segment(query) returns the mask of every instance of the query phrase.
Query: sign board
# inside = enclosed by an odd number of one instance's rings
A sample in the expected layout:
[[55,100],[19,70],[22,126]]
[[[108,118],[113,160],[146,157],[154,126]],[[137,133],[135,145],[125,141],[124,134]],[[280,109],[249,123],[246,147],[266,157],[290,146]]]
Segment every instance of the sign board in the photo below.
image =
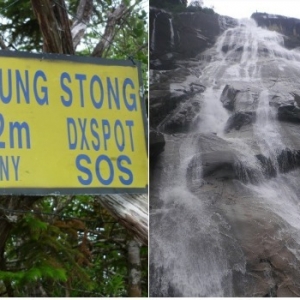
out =
[[140,68],[131,61],[106,60],[86,57],[43,54],[41,55],[16,52],[0,51],[0,194],[26,194],[31,195],[64,194],[138,193],[147,192],[148,175],[147,142],[147,125],[144,104],[141,98],[141,79]]

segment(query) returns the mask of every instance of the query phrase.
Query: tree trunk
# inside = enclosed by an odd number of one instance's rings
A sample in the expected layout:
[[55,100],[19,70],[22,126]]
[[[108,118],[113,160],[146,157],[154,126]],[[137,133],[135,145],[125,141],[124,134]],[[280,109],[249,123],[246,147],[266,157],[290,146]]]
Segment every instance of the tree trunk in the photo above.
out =
[[113,194],[109,195],[97,196],[94,198],[99,201],[103,207],[104,207],[126,228],[133,234],[136,239],[145,245],[147,245],[148,241],[148,198],[147,194]]
[[38,21],[41,32],[43,37],[44,47],[44,52],[52,53],[69,54],[74,54],[74,51],[72,37],[70,29],[70,25],[65,5],[64,0],[56,0],[54,3],[50,0],[31,0],[33,10],[36,17]]
[[127,246],[128,253],[129,275],[128,297],[140,297],[142,296],[141,291],[141,269],[140,250],[140,246],[138,242],[134,240],[130,240]]

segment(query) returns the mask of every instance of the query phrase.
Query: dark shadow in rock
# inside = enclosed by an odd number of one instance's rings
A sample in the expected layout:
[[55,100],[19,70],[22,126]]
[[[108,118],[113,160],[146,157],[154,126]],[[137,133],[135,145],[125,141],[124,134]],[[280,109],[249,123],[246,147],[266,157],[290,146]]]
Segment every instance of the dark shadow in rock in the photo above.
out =
[[221,47],[223,48],[221,50],[226,54],[227,53],[229,49],[229,45],[225,45]]
[[282,121],[286,121],[296,123],[300,123],[300,109],[295,107],[294,105],[283,105],[278,108],[278,113],[277,115],[279,120]]
[[164,151],[165,141],[164,136],[163,134],[159,132],[154,130],[155,129],[150,129],[149,138],[150,145],[149,146],[150,150],[150,154],[151,160],[153,157],[153,159],[157,157],[160,153]]
[[214,151],[216,152],[207,153],[203,153],[201,157],[202,163],[203,173],[203,177],[205,177],[214,174],[218,176],[216,177],[223,177],[221,178],[231,179],[236,178],[236,176],[234,168],[235,156],[232,152],[228,151]]
[[160,131],[166,133],[170,134],[177,133],[186,133],[195,128],[195,126],[199,123],[199,119],[197,115],[200,110],[200,103],[196,101],[193,101],[195,102],[185,104],[175,113],[174,113],[166,118],[159,126]]
[[[182,293],[172,284],[169,282],[165,282],[165,278],[164,274],[166,271],[163,266],[159,267],[158,267],[151,263],[150,266],[150,280],[152,284],[150,288],[150,296],[153,297],[183,297]],[[167,289],[166,285],[168,285]]]
[[300,166],[300,150],[295,150],[285,149],[278,155],[277,159],[279,167],[279,171],[283,173],[289,172],[290,171]]
[[283,36],[284,42],[284,46],[288,49],[292,49],[300,46],[300,42],[299,37],[300,31],[299,20],[295,18],[289,18],[284,16],[278,15],[270,15],[266,13],[261,13],[257,12],[250,15],[256,22],[258,26],[264,27],[270,29],[270,30],[279,32]]
[[268,158],[261,154],[257,154],[256,157],[260,163],[262,168],[263,175],[268,179],[276,177],[277,174],[276,169],[272,162],[270,158]]
[[[245,166],[245,164],[238,160],[234,151],[226,150],[220,151],[213,151],[195,155],[190,162],[187,171],[187,177],[189,181],[199,180],[199,187],[204,183],[200,179],[213,176],[216,179],[228,180],[237,179],[244,183],[259,184],[263,179],[262,175],[267,179],[273,178],[277,176],[275,164],[271,159],[261,154],[255,155],[260,164],[261,169],[258,164],[257,168],[252,168]],[[278,168],[280,173],[286,173],[300,167],[300,150],[296,150],[284,149],[277,157]],[[201,173],[199,179],[194,176]]]
[[[187,171],[187,175],[188,181],[192,181],[199,180],[199,186],[202,186],[201,176],[204,178],[213,176],[215,179],[222,180],[228,180],[237,179],[245,183],[259,184],[260,179],[259,170],[247,167],[241,162],[237,158],[234,151],[227,151],[215,151],[206,153],[198,154],[194,156],[189,164]],[[200,174],[197,179],[195,174]]]
[[297,104],[298,107],[300,107],[300,95],[295,92],[292,92],[291,94],[294,98],[294,100]]
[[243,126],[250,124],[251,124],[255,121],[256,117],[256,116],[255,112],[250,112],[252,111],[248,112],[239,112],[235,113],[231,116],[229,118],[226,124],[225,128],[225,132],[228,133],[233,129],[238,130]]
[[231,111],[235,110],[234,109],[235,100],[237,93],[238,95],[239,90],[236,89],[229,85],[226,85],[222,92],[220,99],[220,100],[223,104],[223,107]]
[[277,285],[273,285],[275,286],[271,287],[269,293],[263,296],[264,297],[277,297],[277,291],[278,287]]
[[[286,149],[281,151],[281,152],[277,157],[277,161],[279,170],[277,170],[281,173],[286,173],[300,167],[300,150],[294,150]],[[262,167],[262,169],[264,176],[268,179],[272,178],[277,176],[277,173],[276,168],[274,164],[271,159],[261,154],[259,154],[255,156],[259,161]]]
[[242,162],[238,161],[237,160],[234,164],[234,169],[236,176],[237,179],[246,184],[248,183],[255,184],[259,184],[259,183],[261,180],[261,175],[259,170],[252,168],[246,167]]

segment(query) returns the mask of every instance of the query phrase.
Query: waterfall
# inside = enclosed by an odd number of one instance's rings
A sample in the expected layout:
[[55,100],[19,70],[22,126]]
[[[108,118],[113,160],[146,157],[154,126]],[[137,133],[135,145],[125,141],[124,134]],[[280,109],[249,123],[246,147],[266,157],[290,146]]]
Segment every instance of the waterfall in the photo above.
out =
[[169,18],[170,28],[170,42],[171,50],[174,46],[174,32],[172,18]]
[[[243,19],[237,27],[226,30],[207,53],[212,58],[201,66],[200,83],[206,86],[206,90],[195,99],[200,103],[198,127],[188,134],[166,135],[166,146],[161,158],[160,168],[151,183],[155,188],[155,198],[158,204],[150,212],[150,296],[183,296],[187,297],[228,296],[284,295],[283,280],[298,281],[300,261],[300,188],[299,182],[300,172],[296,167],[300,164],[297,152],[300,148],[300,137],[294,123],[280,122],[278,118],[279,109],[286,106],[290,110],[293,104],[291,92],[299,88],[298,83],[300,76],[300,54],[295,50],[284,49],[283,35],[257,27],[254,20]],[[175,36],[170,18],[171,47]]]
[[281,151],[285,149],[285,146],[281,138],[279,127],[279,125],[276,119],[276,114],[275,109],[270,108],[269,101],[270,99],[268,90],[266,89],[260,93],[258,100],[259,100],[257,110],[256,109],[257,117],[257,121],[254,127],[254,132],[261,149],[261,153],[267,157],[270,157],[275,164],[276,169],[278,169],[277,158]]
[[[174,141],[167,141],[168,153],[172,156],[171,161],[168,156],[163,159],[166,171],[165,178],[167,187],[163,186],[159,193],[164,205],[159,209],[153,210],[151,215],[150,236],[151,244],[150,261],[159,264],[149,273],[152,273],[150,292],[152,296],[212,296],[219,297],[228,295],[232,297],[232,279],[234,271],[244,271],[244,263],[241,251],[232,241],[225,241],[222,234],[230,236],[228,223],[216,212],[210,210],[204,199],[200,199],[191,193],[187,187],[186,176],[186,170],[195,151],[196,146],[194,136],[185,138],[183,144],[181,140]],[[233,269],[229,271],[226,251],[226,247],[236,248],[236,257],[232,257]],[[201,175],[201,167],[199,163],[194,180],[198,180]],[[177,161],[176,165],[171,164],[173,159]],[[159,231],[156,230],[157,226],[159,226]]]
[[162,12],[157,12],[159,13],[155,14],[155,16],[153,20],[153,27],[151,35],[151,47],[152,51],[155,51],[155,47],[156,45],[155,41],[156,33],[156,20],[159,15]]

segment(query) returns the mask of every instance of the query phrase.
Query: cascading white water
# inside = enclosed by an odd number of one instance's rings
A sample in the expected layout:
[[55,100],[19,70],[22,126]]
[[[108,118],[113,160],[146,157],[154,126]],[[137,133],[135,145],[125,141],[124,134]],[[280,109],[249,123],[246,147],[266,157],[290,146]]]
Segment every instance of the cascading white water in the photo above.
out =
[[155,44],[156,30],[156,20],[159,15],[162,12],[158,12],[155,16],[155,18],[153,20],[153,25],[151,37],[151,47],[152,51],[155,51],[156,43]]
[[266,156],[266,157],[270,157],[275,164],[276,169],[278,169],[277,162],[277,157],[286,147],[282,141],[281,138],[278,121],[276,119],[276,113],[274,108],[270,107],[269,102],[269,93],[267,88],[260,93],[258,105],[256,113],[257,113],[257,120],[254,126],[254,132],[256,136],[262,154]]
[[170,43],[172,49],[174,46],[174,30],[173,25],[172,18],[169,18],[170,28]]
[[204,133],[209,132],[213,132],[219,135],[223,135],[224,128],[225,124],[228,119],[229,115],[227,111],[223,108],[222,104],[219,100],[222,91],[218,89],[214,89],[214,84],[212,87],[208,87],[204,93],[203,96],[207,101],[204,102],[200,115],[201,121],[199,127],[199,131]]
[[[258,206],[262,211],[271,212],[281,220],[286,221],[286,226],[281,225],[281,231],[274,234],[274,238],[280,238],[280,234],[291,234],[300,248],[300,235],[296,232],[288,233],[290,226],[296,229],[300,228],[299,188],[297,179],[300,174],[298,170],[285,174],[279,174],[278,156],[289,146],[276,115],[276,107],[269,106],[273,95],[282,93],[285,82],[291,85],[289,76],[300,78],[300,56],[298,52],[284,49],[282,36],[278,33],[258,28],[253,20],[241,20],[239,26],[229,29],[222,34],[213,48],[208,51],[212,58],[202,71],[200,82],[206,86],[205,92],[199,96],[201,105],[198,130],[184,138],[178,137],[175,143],[173,137],[167,140],[163,161],[164,170],[163,177],[160,181],[159,197],[162,202],[162,207],[152,210],[150,218],[151,245],[150,249],[151,275],[150,293],[154,296],[235,296],[233,279],[237,272],[242,279],[246,271],[243,252],[235,238],[225,217],[214,209],[209,196],[210,188],[202,184],[202,164],[200,155],[191,179],[186,176],[193,157],[199,153],[197,142],[197,134],[212,133],[226,141],[234,149],[236,158],[246,169],[257,169],[258,183],[254,184],[247,182],[242,186],[254,197],[248,199],[249,208]],[[239,86],[246,96],[236,103],[235,112],[250,111],[256,116],[249,135],[228,134],[224,131],[230,114],[222,105],[219,97],[227,84]],[[258,161],[255,157],[258,153],[271,161],[277,172],[275,178],[265,178]],[[194,180],[199,191],[190,191],[189,180]],[[252,99],[252,94],[247,92],[254,89],[258,97]],[[297,257],[299,251],[288,247]],[[273,278],[268,278],[271,286],[275,284]],[[219,198],[225,202],[221,194]],[[271,273],[265,272],[270,277]]]
[[[226,221],[216,212],[212,210],[205,204],[205,200],[195,196],[187,187],[186,176],[186,170],[196,150],[195,138],[189,135],[184,141],[178,140],[180,146],[173,141],[168,143],[168,156],[164,158],[165,174],[164,178],[165,184],[161,188],[160,197],[164,205],[158,209],[152,210],[150,227],[151,237],[150,261],[155,263],[155,269],[151,270],[152,276],[150,292],[153,296],[178,296],[182,295],[197,296],[213,296],[217,297],[233,295],[232,282],[233,271],[244,272],[244,263],[241,251],[232,241],[227,242],[233,250],[236,248],[232,269],[228,268],[228,260],[223,237],[219,232],[230,235],[228,231],[230,229]],[[199,162],[197,170],[194,170],[194,180],[199,180],[201,176],[201,162]],[[170,159],[169,154],[177,159],[175,166]]]

